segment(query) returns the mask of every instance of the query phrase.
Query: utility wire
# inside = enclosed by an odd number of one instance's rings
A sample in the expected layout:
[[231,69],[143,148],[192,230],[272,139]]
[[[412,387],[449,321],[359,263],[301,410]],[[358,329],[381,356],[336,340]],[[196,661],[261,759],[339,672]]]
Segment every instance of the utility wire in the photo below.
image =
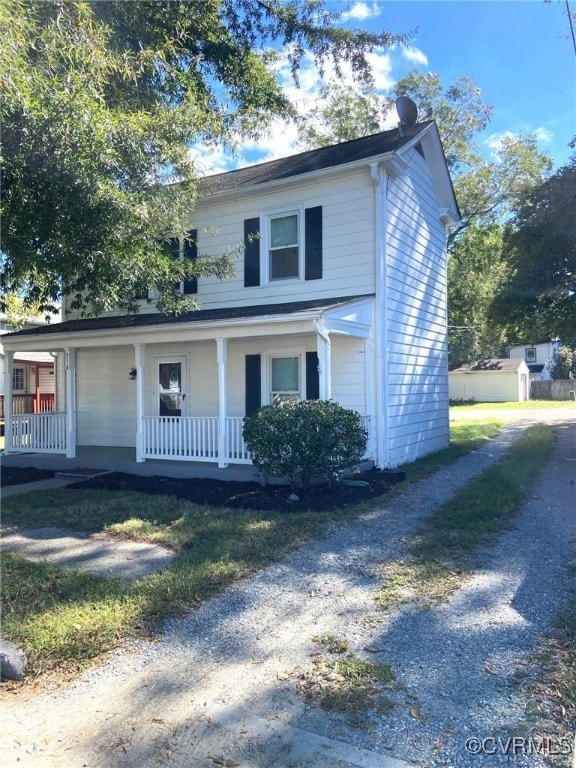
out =
[[569,5],[569,0],[565,0],[566,9],[569,23],[573,45],[576,54],[576,40],[574,28],[572,20],[572,17]]

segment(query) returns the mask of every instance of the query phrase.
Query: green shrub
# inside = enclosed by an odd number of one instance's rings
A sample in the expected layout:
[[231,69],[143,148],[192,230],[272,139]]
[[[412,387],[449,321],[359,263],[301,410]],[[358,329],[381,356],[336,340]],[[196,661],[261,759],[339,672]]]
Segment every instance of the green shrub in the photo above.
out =
[[345,409],[336,402],[330,401],[311,400],[307,401],[288,401],[275,405],[265,406],[253,414],[245,417],[243,435],[256,467],[274,476],[286,477],[293,488],[308,486],[312,479],[317,478],[331,483],[338,472],[352,467],[360,461],[366,449],[367,433],[363,425],[361,416],[357,412]]

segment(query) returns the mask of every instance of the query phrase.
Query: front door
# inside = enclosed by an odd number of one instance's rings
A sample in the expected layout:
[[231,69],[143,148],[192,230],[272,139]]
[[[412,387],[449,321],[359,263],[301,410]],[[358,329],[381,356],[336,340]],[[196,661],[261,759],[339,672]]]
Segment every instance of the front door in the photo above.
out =
[[186,414],[187,366],[187,358],[174,356],[176,357],[156,359],[156,383],[155,396],[158,415],[179,417]]

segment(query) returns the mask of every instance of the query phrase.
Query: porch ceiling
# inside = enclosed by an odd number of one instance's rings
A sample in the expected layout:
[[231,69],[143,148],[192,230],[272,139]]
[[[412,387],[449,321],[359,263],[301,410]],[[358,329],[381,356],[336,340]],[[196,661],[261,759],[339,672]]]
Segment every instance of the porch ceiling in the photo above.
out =
[[370,333],[373,295],[320,299],[309,301],[254,306],[199,310],[176,317],[148,314],[75,320],[4,335],[2,339],[6,351],[25,352],[30,350],[45,351],[73,347],[117,346],[140,343],[162,343],[184,341],[203,341],[218,338],[241,338],[314,332],[314,321],[322,321],[325,331],[366,338]]

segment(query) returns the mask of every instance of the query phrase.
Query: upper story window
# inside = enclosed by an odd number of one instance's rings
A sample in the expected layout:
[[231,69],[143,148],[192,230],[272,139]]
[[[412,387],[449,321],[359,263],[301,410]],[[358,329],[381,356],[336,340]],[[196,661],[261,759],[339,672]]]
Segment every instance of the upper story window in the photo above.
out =
[[268,220],[268,277],[270,281],[290,279],[298,279],[300,275],[300,220],[299,211],[290,213],[270,216]]
[[307,208],[299,206],[283,209],[269,210],[257,216],[244,220],[244,287],[259,286],[282,280],[317,280],[323,278],[323,221],[322,206]]
[[534,348],[527,348],[525,351],[525,359],[526,363],[536,363],[536,349]]
[[[198,232],[195,228],[194,230],[189,230],[188,235],[183,241],[176,238],[172,238],[163,244],[165,251],[171,258],[195,261],[198,257],[197,242]],[[174,289],[184,294],[196,294],[198,291],[198,285],[197,278],[190,279],[174,283]],[[156,298],[158,295],[158,291],[154,289],[149,289],[143,285],[136,293],[136,299],[145,299]]]

